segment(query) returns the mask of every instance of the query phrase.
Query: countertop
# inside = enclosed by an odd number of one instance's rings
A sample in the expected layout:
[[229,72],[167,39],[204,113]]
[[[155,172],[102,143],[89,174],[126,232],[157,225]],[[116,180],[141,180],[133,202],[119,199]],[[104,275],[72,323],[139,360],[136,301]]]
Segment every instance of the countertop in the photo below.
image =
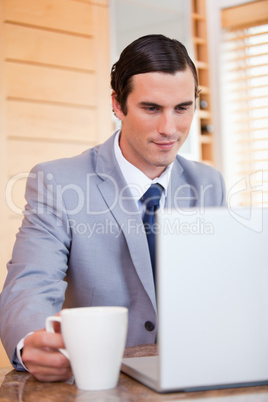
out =
[[[112,401],[179,401],[181,400],[209,402],[268,402],[268,386],[264,386],[244,388],[219,390],[215,390],[199,392],[159,394],[140,384],[121,372],[120,376],[118,386],[112,390],[102,391],[84,391],[78,390],[74,384],[62,382],[50,383],[41,383],[34,379],[31,374],[23,372],[16,372],[12,367],[0,368],[0,401],[21,401],[26,402],[30,401],[35,402],[64,401],[97,401],[101,402]],[[153,355],[157,354],[156,345],[147,345],[126,349],[124,357],[132,357],[146,355]]]

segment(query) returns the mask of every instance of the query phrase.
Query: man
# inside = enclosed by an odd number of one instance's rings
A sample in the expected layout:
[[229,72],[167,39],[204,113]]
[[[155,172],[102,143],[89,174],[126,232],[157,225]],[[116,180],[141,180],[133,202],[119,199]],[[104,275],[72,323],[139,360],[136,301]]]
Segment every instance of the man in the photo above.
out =
[[198,95],[198,83],[196,69],[185,48],[180,42],[158,35],[149,35],[136,40],[126,48],[112,68],[111,78],[113,111],[122,123],[122,129],[114,134],[107,142],[76,157],[40,164],[33,169],[27,182],[26,195],[27,204],[23,223],[18,235],[11,260],[8,264],[8,273],[4,289],[1,296],[1,332],[3,343],[14,366],[18,369],[26,368],[40,381],[56,381],[68,379],[71,374],[69,362],[57,349],[64,347],[61,333],[47,334],[43,329],[46,317],[59,312],[62,307],[71,307],[105,305],[121,305],[129,308],[128,346],[155,342],[157,329],[157,317],[154,282],[149,249],[143,224],[144,207],[142,197],[152,183],[159,183],[163,189],[160,200],[160,207],[179,208],[182,212],[190,207],[220,206],[224,204],[224,185],[220,173],[214,169],[200,163],[188,161],[176,154],[188,136],[195,109],[195,102]]

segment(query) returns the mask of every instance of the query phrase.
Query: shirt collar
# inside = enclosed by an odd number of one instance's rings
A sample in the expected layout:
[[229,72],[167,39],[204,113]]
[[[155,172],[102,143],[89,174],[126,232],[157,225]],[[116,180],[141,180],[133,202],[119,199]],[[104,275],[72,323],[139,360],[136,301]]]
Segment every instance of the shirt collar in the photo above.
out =
[[118,130],[115,136],[114,147],[115,156],[120,168],[122,173],[135,201],[138,201],[153,183],[157,183],[161,184],[164,189],[163,194],[165,199],[167,194],[167,190],[173,163],[167,166],[163,173],[158,177],[153,180],[147,177],[144,173],[129,162],[125,159],[120,149],[119,144],[120,130]]

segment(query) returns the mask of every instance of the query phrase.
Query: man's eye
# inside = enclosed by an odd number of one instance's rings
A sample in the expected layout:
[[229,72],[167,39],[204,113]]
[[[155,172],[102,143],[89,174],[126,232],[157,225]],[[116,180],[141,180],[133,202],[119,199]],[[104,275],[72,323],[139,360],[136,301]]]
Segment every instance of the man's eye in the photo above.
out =
[[176,111],[180,113],[181,112],[187,112],[188,109],[189,111],[190,106],[186,105],[187,106],[178,106],[176,107]]
[[147,106],[146,105],[145,110],[149,112],[154,112],[158,110],[158,109],[160,109],[155,106]]
[[175,109],[178,111],[186,111],[188,108],[187,107],[179,106]]

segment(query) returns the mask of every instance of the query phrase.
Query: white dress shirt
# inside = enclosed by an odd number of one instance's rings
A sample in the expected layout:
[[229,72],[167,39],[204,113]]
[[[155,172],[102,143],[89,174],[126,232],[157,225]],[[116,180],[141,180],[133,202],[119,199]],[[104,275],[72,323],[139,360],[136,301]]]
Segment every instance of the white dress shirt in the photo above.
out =
[[114,150],[116,159],[127,184],[132,194],[133,198],[136,202],[138,207],[142,215],[144,212],[144,204],[139,200],[145,193],[151,185],[155,183],[159,183],[164,189],[161,196],[160,203],[160,209],[164,209],[165,201],[167,194],[167,189],[173,164],[168,165],[162,174],[158,177],[152,180],[147,176],[140,170],[125,159],[121,151],[119,144],[120,133],[121,131],[119,130],[116,135],[114,145]]

